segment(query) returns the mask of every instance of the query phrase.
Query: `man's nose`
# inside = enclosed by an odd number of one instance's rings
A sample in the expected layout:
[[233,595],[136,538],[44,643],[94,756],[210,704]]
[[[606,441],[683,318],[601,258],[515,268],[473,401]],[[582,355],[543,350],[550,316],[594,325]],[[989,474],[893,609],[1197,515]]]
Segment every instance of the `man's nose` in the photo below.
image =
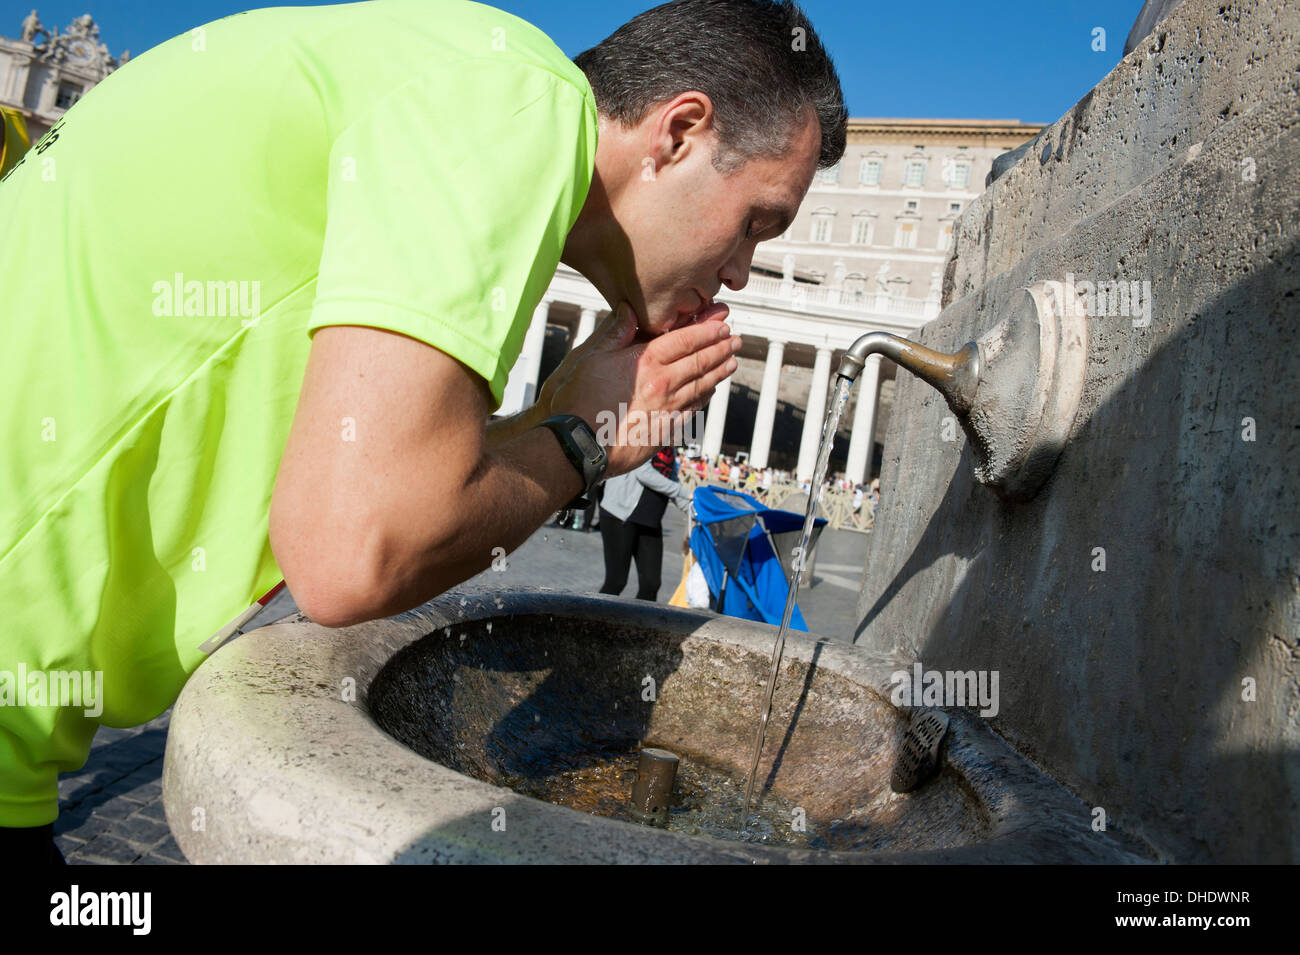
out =
[[722,281],[731,291],[738,291],[744,288],[748,282],[753,251],[751,246],[747,251],[742,249],[737,256],[728,262],[719,274]]

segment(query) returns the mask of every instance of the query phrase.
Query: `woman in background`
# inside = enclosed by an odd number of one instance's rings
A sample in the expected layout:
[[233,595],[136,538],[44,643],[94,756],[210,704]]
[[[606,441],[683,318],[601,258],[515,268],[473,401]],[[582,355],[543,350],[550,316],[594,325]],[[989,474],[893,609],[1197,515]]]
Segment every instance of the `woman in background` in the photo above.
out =
[[637,598],[655,601],[660,587],[663,554],[662,519],[669,499],[685,513],[692,497],[676,479],[675,456],[672,448],[666,448],[637,469],[604,482],[604,493],[601,501],[599,526],[604,550],[605,577],[599,593],[618,595],[626,585],[631,562],[635,559],[638,577]]

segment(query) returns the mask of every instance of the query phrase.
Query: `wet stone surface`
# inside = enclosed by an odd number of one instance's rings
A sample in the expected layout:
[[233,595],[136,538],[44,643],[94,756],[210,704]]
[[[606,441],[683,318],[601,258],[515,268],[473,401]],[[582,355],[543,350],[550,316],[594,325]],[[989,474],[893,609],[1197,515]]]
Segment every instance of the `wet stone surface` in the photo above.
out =
[[[681,757],[665,829],[690,835],[700,835],[727,840],[816,848],[854,848],[841,837],[839,843],[830,844],[818,834],[822,827],[806,823],[806,814],[790,800],[771,793],[756,804],[743,834],[739,828],[744,781],[737,773],[710,765],[693,754],[677,754]],[[555,774],[539,778],[520,776],[503,780],[504,784],[521,793],[576,810],[625,821],[634,821],[630,811],[632,790],[636,779],[639,745],[609,746],[605,751],[583,755],[577,768],[557,768]]]
[[382,730],[421,755],[470,777],[579,812],[590,813],[634,824],[632,795],[640,746],[664,748],[681,758],[667,829],[672,832],[788,848],[861,851],[955,848],[987,839],[991,821],[959,777],[947,771],[909,795],[892,792],[890,781],[907,721],[886,699],[828,669],[789,658],[781,670],[747,833],[739,833],[745,778],[769,664],[765,648],[752,650],[679,633],[539,614],[488,619],[437,629],[393,655],[369,686],[365,706]]

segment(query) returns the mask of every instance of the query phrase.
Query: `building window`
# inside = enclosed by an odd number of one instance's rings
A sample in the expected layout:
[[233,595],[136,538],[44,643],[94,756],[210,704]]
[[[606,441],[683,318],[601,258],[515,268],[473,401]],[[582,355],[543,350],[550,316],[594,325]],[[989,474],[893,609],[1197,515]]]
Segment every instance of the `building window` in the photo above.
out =
[[940,232],[938,243],[936,247],[939,250],[945,250],[949,249],[952,243],[952,239],[953,227],[952,223],[946,223]]
[[827,215],[818,215],[814,217],[812,230],[811,241],[815,243],[829,243],[831,234],[831,217]]
[[955,162],[951,160],[945,160],[945,182],[951,188],[965,188],[970,184],[971,166],[966,162]]
[[871,241],[871,233],[872,221],[870,217],[866,216],[856,216],[854,219],[852,239],[853,244],[864,245],[869,245]]
[[883,166],[883,162],[879,159],[869,159],[865,158],[861,161],[859,178],[861,184],[868,185],[878,185],[881,181]]
[[906,204],[907,210],[912,211],[916,211],[918,208],[918,200],[908,200]]
[[922,161],[908,161],[905,166],[903,185],[909,187],[918,187],[924,184],[925,170],[925,163]]
[[81,87],[74,84],[62,83],[59,87],[56,97],[55,107],[59,109],[69,109],[81,96],[84,91]]
[[955,213],[960,212],[961,208],[961,202],[953,202],[949,204],[949,212]]
[[897,225],[896,229],[894,245],[900,248],[916,248],[917,234],[916,222],[904,222]]
[[817,178],[819,182],[827,184],[833,184],[838,183],[840,176],[840,168],[841,164],[838,161],[835,165],[829,168],[819,170],[817,174]]

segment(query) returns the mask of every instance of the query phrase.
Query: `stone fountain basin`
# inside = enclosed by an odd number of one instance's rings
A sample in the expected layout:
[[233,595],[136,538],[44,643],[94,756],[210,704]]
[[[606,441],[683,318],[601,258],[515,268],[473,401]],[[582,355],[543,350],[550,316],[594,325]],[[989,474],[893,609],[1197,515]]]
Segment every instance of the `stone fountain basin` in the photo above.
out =
[[835,820],[854,827],[856,850],[834,851],[743,843],[650,828],[544,802],[498,784],[577,765],[607,743],[643,740],[745,775],[776,628],[630,600],[522,591],[491,596],[449,594],[411,613],[347,628],[322,628],[302,616],[248,633],[219,650],[190,678],[173,711],[164,768],[164,802],[170,826],[187,858],[198,863],[322,863],[1097,862],[1146,862],[1110,834],[1092,832],[1090,809],[1008,747],[978,716],[953,708],[941,774],[912,794],[894,794],[888,785],[909,713],[890,703],[891,674],[911,664],[799,633],[788,636],[759,777],[763,788],[805,810],[810,831]]

